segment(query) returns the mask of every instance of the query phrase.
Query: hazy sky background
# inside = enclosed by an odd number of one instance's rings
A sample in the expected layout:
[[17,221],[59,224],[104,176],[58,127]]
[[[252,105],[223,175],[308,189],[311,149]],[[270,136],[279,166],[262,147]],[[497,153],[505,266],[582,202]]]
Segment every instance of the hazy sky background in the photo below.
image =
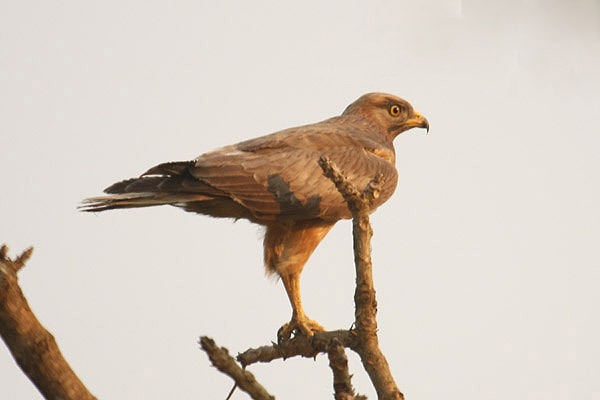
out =
[[[398,384],[408,399],[600,399],[600,254],[600,137],[600,4],[597,0],[491,1],[430,0],[426,1],[239,2],[75,1],[4,1],[0,6],[0,137],[2,185],[0,192],[0,242],[10,245],[12,257],[33,244],[35,252],[19,279],[33,311],[56,338],[65,356],[90,390],[101,399],[224,399],[233,383],[214,369],[196,343],[199,335],[209,335],[233,353],[270,342],[291,311],[281,283],[263,277],[261,229],[248,223],[211,219],[168,207],[95,214],[78,213],[76,205],[116,181],[135,176],[161,161],[190,159],[205,151],[288,127],[318,121],[336,115],[366,91],[385,91],[405,98],[431,122],[430,134],[414,129],[395,139],[399,184],[395,195],[372,217],[374,276],[379,303],[380,341]],[[348,328],[353,320],[354,273],[350,222],[344,221],[331,231],[308,263],[302,278],[303,301],[308,314],[329,329]],[[332,380],[326,355],[315,360],[293,359],[249,368],[272,394],[281,399],[331,398]],[[0,348],[0,399],[41,398],[2,344]],[[355,354],[349,353],[356,391],[377,398]],[[240,391],[233,398],[248,398]]]

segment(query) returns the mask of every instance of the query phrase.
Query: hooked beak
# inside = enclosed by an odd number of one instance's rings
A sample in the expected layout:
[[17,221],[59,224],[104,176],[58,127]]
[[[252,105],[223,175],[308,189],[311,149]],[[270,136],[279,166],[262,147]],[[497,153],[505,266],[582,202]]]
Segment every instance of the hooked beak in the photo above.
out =
[[406,123],[409,127],[416,127],[425,128],[428,133],[429,129],[429,124],[426,118],[419,113],[415,111],[413,117],[407,120]]

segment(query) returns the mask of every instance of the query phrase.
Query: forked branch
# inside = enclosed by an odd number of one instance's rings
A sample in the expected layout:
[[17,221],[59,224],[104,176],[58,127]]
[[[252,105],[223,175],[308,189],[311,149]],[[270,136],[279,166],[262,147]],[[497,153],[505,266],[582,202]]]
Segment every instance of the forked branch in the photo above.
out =
[[228,350],[225,348],[217,346],[213,339],[203,335],[200,339],[201,348],[206,352],[213,365],[222,372],[233,378],[237,386],[242,390],[248,393],[254,400],[274,400],[275,398],[267,392],[265,388],[258,382],[252,373],[244,369],[237,364],[234,358],[230,356]]
[[[334,378],[335,399],[365,399],[365,396],[355,395],[351,383],[344,348],[348,347],[357,352],[374,386],[380,400],[403,400],[404,398],[393,379],[386,359],[378,345],[376,314],[377,305],[372,276],[372,267],[370,251],[370,241],[373,233],[369,220],[369,212],[373,203],[379,195],[384,177],[379,173],[362,191],[358,189],[346,178],[332,161],[326,157],[323,157],[318,161],[325,175],[332,181],[347,203],[353,217],[353,237],[356,273],[355,308],[355,329],[315,333],[312,339],[299,335],[281,344],[275,344],[249,349],[237,356],[238,362],[244,367],[259,362],[268,362],[281,358],[285,359],[293,356],[314,357],[319,353],[328,353]],[[236,378],[229,373],[223,371],[232,377],[237,382]]]

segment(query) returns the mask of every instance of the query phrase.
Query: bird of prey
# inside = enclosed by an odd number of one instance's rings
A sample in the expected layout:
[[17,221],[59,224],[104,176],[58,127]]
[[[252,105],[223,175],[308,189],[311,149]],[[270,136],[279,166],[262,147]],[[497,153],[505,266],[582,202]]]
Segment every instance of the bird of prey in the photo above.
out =
[[325,328],[309,318],[302,308],[299,283],[301,273],[312,252],[338,220],[352,217],[347,205],[331,181],[324,176],[318,162],[321,156],[328,156],[356,187],[363,188],[379,173],[383,174],[384,182],[380,195],[373,203],[371,212],[390,198],[396,188],[397,178],[393,140],[399,134],[414,127],[429,129],[428,121],[405,100],[386,93],[370,93],[362,96],[347,107],[341,115],[317,123],[291,128],[205,153],[190,161],[167,162],[151,168],[140,176],[113,184],[103,191],[108,195],[85,199],[82,210],[93,212],[114,209],[169,205],[180,207],[187,211],[222,218],[246,219],[267,228],[264,238],[264,261],[267,272],[281,277],[292,307],[292,320],[282,326],[278,334],[280,340],[289,339],[293,332],[309,336]]

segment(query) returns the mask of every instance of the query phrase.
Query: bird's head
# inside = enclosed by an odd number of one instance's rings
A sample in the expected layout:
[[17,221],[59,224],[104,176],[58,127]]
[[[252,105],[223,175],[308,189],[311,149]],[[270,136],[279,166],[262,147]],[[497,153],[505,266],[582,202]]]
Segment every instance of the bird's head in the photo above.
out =
[[402,132],[415,127],[425,128],[429,131],[429,125],[427,119],[413,109],[410,103],[398,97],[389,94],[381,93],[369,93],[362,96],[346,108],[342,115],[359,115],[381,127],[392,139]]

